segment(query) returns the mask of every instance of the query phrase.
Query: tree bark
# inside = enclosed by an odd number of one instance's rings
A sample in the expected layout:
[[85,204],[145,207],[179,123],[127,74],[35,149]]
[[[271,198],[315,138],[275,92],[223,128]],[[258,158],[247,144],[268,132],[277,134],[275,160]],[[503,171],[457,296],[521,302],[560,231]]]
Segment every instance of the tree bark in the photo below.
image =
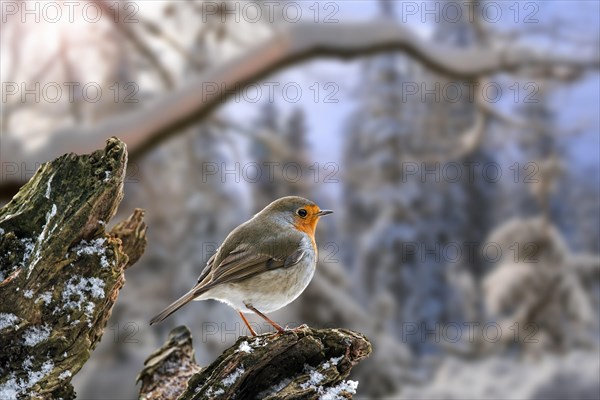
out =
[[13,200],[0,210],[0,350],[0,398],[70,399],[76,397],[70,380],[82,367],[101,338],[113,306],[124,283],[124,270],[133,264],[143,253],[146,241],[142,210],[136,210],[132,216],[107,232],[106,225],[114,215],[122,198],[127,155],[126,145],[118,139],[112,138],[107,141],[105,148],[88,155],[66,154],[51,162],[42,165],[30,181],[22,187]]
[[145,367],[137,378],[141,381],[140,398],[147,400],[170,399],[188,400],[195,399],[316,399],[330,394],[332,398],[351,398],[358,383],[345,380],[354,366],[371,353],[371,345],[367,338],[355,332],[343,329],[315,329],[304,327],[281,334],[266,334],[255,337],[242,337],[209,366],[202,368],[195,363],[191,334],[188,328],[182,326],[172,330],[166,343],[146,360]]

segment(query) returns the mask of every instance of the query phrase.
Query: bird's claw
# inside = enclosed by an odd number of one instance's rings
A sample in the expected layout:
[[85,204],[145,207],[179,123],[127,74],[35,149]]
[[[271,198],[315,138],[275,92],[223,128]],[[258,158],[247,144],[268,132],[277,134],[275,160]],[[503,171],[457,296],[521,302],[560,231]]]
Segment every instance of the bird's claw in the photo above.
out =
[[292,332],[296,333],[303,330],[308,329],[308,325],[304,324],[294,328],[290,328],[289,325],[286,325],[284,329],[283,327],[282,329],[277,331],[276,334],[277,336],[288,332]]
[[294,328],[289,328],[287,325],[285,329],[286,330],[294,332],[302,331],[303,330],[308,329],[308,325],[307,324],[303,324]]

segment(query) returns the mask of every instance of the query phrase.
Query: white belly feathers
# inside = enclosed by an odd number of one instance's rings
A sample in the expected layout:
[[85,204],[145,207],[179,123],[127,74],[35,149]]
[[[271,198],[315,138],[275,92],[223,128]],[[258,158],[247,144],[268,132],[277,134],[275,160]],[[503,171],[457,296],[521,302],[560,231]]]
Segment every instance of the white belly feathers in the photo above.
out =
[[268,313],[278,310],[295,300],[305,289],[312,279],[316,268],[316,255],[310,239],[307,234],[302,240],[300,244],[301,249],[306,253],[297,264],[287,268],[280,268],[257,275],[244,281],[242,285],[235,283],[220,285],[199,296],[196,300],[214,299],[223,302],[244,313],[252,313],[245,305],[251,305],[263,313]]

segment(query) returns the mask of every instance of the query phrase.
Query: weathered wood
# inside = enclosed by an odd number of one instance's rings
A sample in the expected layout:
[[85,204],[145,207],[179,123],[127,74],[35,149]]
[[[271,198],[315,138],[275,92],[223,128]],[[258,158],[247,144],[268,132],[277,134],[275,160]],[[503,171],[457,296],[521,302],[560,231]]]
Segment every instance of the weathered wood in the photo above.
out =
[[345,381],[353,366],[372,353],[370,343],[363,335],[344,329],[314,329],[305,327],[279,335],[275,334],[266,334],[255,337],[242,337],[209,366],[202,369],[195,363],[189,330],[183,326],[172,331],[166,344],[147,359],[146,366],[137,379],[142,382],[140,398],[149,400],[160,399],[177,399],[181,400],[198,399],[300,399],[335,398],[351,398],[356,388],[356,382]]
[[137,262],[144,252],[147,244],[145,233],[146,234],[147,227],[143,220],[144,214],[144,210],[140,209],[135,209],[133,214],[130,217],[114,226],[111,231],[111,235],[121,240],[123,251],[128,257],[127,268]]
[[140,399],[148,400],[175,399],[185,390],[188,380],[192,375],[201,370],[200,366],[196,363],[192,343],[192,337],[191,333],[187,327],[181,326],[172,330],[167,341],[164,345],[149,356],[145,362],[145,366],[138,376],[137,381],[141,382],[140,395]]
[[125,143],[113,137],[107,141],[106,148],[87,155],[67,154],[41,166],[34,176],[0,212],[0,398],[75,398],[70,380],[82,367],[101,338],[118,293],[124,282],[124,270],[140,257],[146,242],[142,211],[138,210],[126,221],[117,225],[113,231],[107,233],[104,228],[114,215],[122,198],[127,155]]

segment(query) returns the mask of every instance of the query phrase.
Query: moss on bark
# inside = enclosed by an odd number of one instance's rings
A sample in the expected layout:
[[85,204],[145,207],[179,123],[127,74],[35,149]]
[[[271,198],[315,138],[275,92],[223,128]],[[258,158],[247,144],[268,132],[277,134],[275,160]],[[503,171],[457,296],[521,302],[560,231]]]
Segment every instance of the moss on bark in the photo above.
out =
[[75,394],[69,382],[87,360],[100,339],[119,291],[124,283],[124,270],[140,257],[145,245],[145,228],[140,210],[109,233],[104,228],[114,215],[122,198],[127,154],[125,143],[111,137],[104,148],[89,155],[67,154],[41,166],[34,176],[0,212],[0,349],[0,398],[73,398]]

